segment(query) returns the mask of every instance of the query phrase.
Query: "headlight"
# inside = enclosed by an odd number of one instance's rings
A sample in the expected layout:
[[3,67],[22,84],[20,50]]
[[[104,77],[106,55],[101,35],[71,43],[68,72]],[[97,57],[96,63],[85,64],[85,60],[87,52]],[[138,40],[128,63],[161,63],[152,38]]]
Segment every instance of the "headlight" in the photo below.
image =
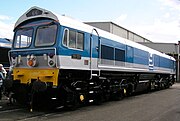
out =
[[33,55],[29,56],[31,55],[27,55],[27,65],[30,67],[34,67],[38,65],[37,61],[36,56]]

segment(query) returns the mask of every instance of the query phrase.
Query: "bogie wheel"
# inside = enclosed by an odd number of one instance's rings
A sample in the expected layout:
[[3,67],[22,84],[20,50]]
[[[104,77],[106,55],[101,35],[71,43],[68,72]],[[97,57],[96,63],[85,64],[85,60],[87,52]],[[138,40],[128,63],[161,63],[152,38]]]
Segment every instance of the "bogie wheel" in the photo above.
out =
[[132,94],[132,86],[130,85],[128,85],[128,87],[126,91],[126,96],[131,96]]
[[116,91],[118,92],[112,94],[112,100],[117,101],[118,101],[122,99],[123,99],[124,95],[123,91],[121,89],[120,91]]
[[27,105],[27,104],[29,100],[28,101],[28,96],[27,89],[25,87],[21,86],[19,86],[16,91],[13,95],[13,97],[16,101],[18,103],[21,105]]
[[103,93],[102,95],[101,93],[97,95],[94,103],[97,105],[101,105],[103,101],[104,97],[103,99]]
[[74,93],[70,94],[67,95],[70,96],[71,94],[72,98],[71,100],[66,100],[65,107],[65,109],[70,110],[72,111],[77,109],[80,105],[79,97],[78,94]]

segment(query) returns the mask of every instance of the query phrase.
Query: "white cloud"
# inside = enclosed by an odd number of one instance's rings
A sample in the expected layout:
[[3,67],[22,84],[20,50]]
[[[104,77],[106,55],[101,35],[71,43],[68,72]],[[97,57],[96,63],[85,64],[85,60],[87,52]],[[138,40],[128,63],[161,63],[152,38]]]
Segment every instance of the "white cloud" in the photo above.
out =
[[0,38],[5,38],[12,39],[13,37],[13,28],[14,24],[8,24],[0,20]]
[[12,39],[13,37],[13,29],[14,25],[11,21],[12,19],[13,18],[5,15],[0,15],[0,38],[5,38]]
[[9,16],[1,15],[0,16],[0,20],[10,20],[11,18]]
[[163,15],[165,16],[162,17],[166,18],[169,18],[170,17],[170,13],[169,12]]
[[180,1],[178,0],[159,0],[162,4],[163,6],[167,6],[174,10],[179,10],[180,12]]
[[154,42],[158,42],[171,43],[177,43],[180,39],[180,33],[179,35],[180,31],[179,22],[178,20],[167,22],[164,21],[160,19],[155,19],[153,24],[149,25],[142,25],[134,26],[133,25],[132,30],[148,39],[149,39]]
[[[161,10],[166,13],[165,14],[161,16],[157,17],[159,18],[154,19],[154,23],[150,25],[139,27],[143,30],[137,30],[140,31],[149,38],[153,41],[158,42],[173,42],[177,43],[177,41],[180,41],[180,14],[179,16],[180,8],[180,1],[178,0],[157,0],[161,2],[160,10]],[[144,30],[146,31],[141,31]]]
[[[136,23],[129,20],[127,18],[128,15],[124,14],[123,14],[115,20],[115,23],[119,24],[121,26],[125,26],[125,28],[138,34],[154,42],[174,43],[178,43],[176,42],[180,41],[180,14],[179,16],[180,8],[180,1],[178,0],[157,0],[160,1],[161,5],[159,6],[162,14],[158,16],[154,16],[154,21],[152,20],[151,22],[145,21],[145,20],[136,24]],[[141,21],[141,18],[138,20]],[[128,20],[128,21],[124,21],[127,20]],[[157,12],[159,12],[158,10]]]
[[115,19],[115,23],[119,24],[119,25],[124,27],[125,25],[125,28],[146,38],[150,40],[151,41],[155,42],[172,43],[178,43],[176,42],[180,41],[180,22],[178,18],[178,17],[175,19],[169,19],[171,18],[171,14],[167,12],[167,13],[158,18],[154,19],[154,21],[150,23],[144,23],[140,24],[128,23],[125,21],[116,21],[120,19]]
[[127,14],[122,14],[114,20],[118,23],[126,20],[127,18]]

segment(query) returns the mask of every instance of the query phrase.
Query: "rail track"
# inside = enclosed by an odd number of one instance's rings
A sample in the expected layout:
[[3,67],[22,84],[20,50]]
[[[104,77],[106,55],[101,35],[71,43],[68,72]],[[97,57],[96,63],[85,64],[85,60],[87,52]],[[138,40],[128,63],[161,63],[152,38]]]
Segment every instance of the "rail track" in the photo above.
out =
[[[57,109],[55,110],[51,110],[45,109],[35,110],[32,112],[29,111],[27,107],[20,107],[20,105],[16,104],[16,103],[12,105],[7,104],[9,103],[7,99],[6,98],[2,98],[4,99],[0,100],[0,121],[24,121],[36,119],[46,117],[53,115],[56,115]],[[59,108],[58,111],[59,112],[60,112]],[[62,108],[61,106],[60,108]]]

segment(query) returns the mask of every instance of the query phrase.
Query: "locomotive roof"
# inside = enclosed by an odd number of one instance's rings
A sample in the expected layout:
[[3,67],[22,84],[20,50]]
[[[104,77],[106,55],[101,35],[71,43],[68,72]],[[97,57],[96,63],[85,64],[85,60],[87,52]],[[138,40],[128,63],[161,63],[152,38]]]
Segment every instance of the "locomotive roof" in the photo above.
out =
[[58,17],[50,11],[43,9],[35,6],[31,8],[20,17],[15,24],[14,28],[15,28],[21,24],[22,23],[28,20],[35,18],[48,18],[52,19],[56,21],[58,21]]
[[101,37],[107,38],[121,43],[124,44],[140,49],[148,52],[154,54],[170,59],[175,61],[176,60],[172,57],[158,51],[150,48],[146,46],[140,44],[126,39],[110,33],[92,26],[85,24],[84,23],[73,19],[69,17],[58,15],[56,15],[50,11],[40,8],[35,6],[31,8],[20,17],[15,24],[15,28],[21,24],[22,23],[28,20],[35,18],[49,18],[53,20],[58,21],[61,25],[76,29],[90,33],[92,33],[94,28],[95,29],[96,29]]

